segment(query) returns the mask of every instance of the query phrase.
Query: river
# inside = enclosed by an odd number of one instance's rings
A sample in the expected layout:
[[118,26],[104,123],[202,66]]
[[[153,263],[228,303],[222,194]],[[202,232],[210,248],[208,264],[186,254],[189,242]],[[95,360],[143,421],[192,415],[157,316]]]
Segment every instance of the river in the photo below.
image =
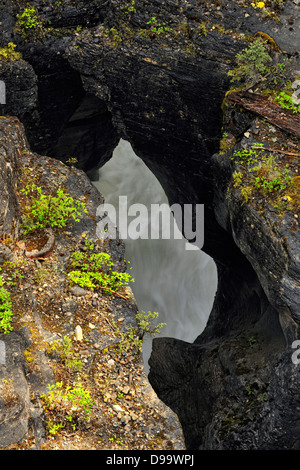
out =
[[[215,262],[200,249],[191,246],[183,237],[176,226],[173,235],[170,239],[165,239],[163,233],[165,227],[161,226],[159,239],[127,237],[124,241],[126,246],[125,255],[126,260],[130,262],[131,269],[130,273],[135,279],[135,283],[131,284],[140,312],[158,312],[157,323],[166,323],[158,335],[176,338],[192,343],[205,327],[212,307],[217,287],[217,272]],[[92,182],[103,195],[106,202],[115,207],[118,221],[120,196],[126,197],[128,208],[135,204],[143,205],[148,209],[139,218],[140,225],[150,234],[146,227],[151,223],[151,209],[154,204],[168,204],[168,200],[162,187],[157,179],[140,158],[136,156],[128,142],[121,140],[115,150],[111,159],[100,169],[98,180]],[[149,371],[148,362],[151,352],[152,337],[145,336],[143,346],[143,354],[145,369]],[[133,220],[125,214],[125,220],[121,221],[121,226]],[[170,219],[174,219],[167,205]],[[122,239],[122,229],[120,235]]]

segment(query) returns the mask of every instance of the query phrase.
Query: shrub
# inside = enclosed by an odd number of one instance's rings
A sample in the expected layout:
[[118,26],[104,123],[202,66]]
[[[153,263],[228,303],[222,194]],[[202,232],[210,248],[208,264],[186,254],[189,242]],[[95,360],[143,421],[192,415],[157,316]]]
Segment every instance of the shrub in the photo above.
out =
[[69,278],[72,284],[76,284],[84,288],[87,288],[92,290],[100,288],[102,289],[107,293],[111,293],[117,291],[120,287],[128,285],[129,281],[134,282],[134,280],[129,273],[119,272],[114,270],[114,264],[109,254],[103,252],[99,253],[79,252],[73,252],[72,259],[70,266],[71,270],[69,273]]
[[248,202],[250,196],[256,191],[262,195],[265,196],[285,190],[291,185],[292,181],[289,168],[288,166],[280,167],[272,154],[267,157],[264,153],[264,149],[261,148],[261,144],[256,144],[255,148],[250,148],[234,151],[232,159],[239,167],[240,171],[235,171],[233,174],[233,179],[232,186],[240,189],[242,199],[244,203]]
[[159,323],[155,325],[153,324],[153,320],[159,317],[158,312],[154,312],[148,311],[147,315],[144,311],[141,312],[137,313],[136,317],[137,321],[137,327],[130,326],[125,332],[121,332],[114,324],[117,335],[120,337],[120,341],[118,343],[119,349],[119,353],[121,354],[126,351],[134,349],[138,352],[140,351],[142,344],[142,340],[143,336],[147,334],[153,336],[157,335],[160,331],[167,323]]
[[300,114],[300,106],[296,100],[293,96],[292,91],[288,92],[287,91],[283,91],[279,93],[279,94],[275,99],[280,105],[283,109],[287,109],[292,111],[294,114],[296,113]]
[[50,417],[48,420],[48,429],[49,433],[54,435],[57,434],[58,430],[68,426],[69,425],[74,429],[90,419],[90,415],[94,402],[90,395],[90,391],[84,388],[80,382],[73,388],[69,386],[65,387],[63,386],[63,382],[57,382],[53,385],[48,385],[48,393],[40,396],[45,410],[49,413],[55,414],[55,423]]
[[78,201],[76,201],[61,189],[57,189],[56,196],[43,194],[41,188],[32,183],[27,185],[26,188],[21,190],[27,198],[26,205],[24,211],[22,224],[24,231],[24,235],[37,229],[41,229],[49,227],[54,228],[64,228],[69,220],[72,219],[78,222],[82,213],[83,212],[87,212],[85,203]]
[[10,42],[11,43],[8,43],[7,47],[3,48],[0,49],[0,60],[5,60],[3,61],[9,62],[19,60],[22,58],[22,54],[20,52],[16,52],[15,50],[16,46],[14,43]]
[[266,48],[260,40],[256,40],[240,53],[236,55],[238,62],[238,67],[229,71],[228,76],[232,77],[231,82],[245,80],[249,81],[256,80],[260,78],[266,73],[267,69],[266,64],[272,61],[272,59],[267,52]]
[[28,39],[31,36],[39,37],[42,35],[42,31],[43,25],[42,20],[39,16],[34,6],[27,6],[21,13],[17,14],[17,20],[15,28],[15,32],[21,35],[24,39]]
[[0,276],[0,330],[2,330],[4,334],[9,333],[7,332],[12,331],[13,328],[11,324],[12,316],[12,306],[10,294],[3,286],[3,282]]

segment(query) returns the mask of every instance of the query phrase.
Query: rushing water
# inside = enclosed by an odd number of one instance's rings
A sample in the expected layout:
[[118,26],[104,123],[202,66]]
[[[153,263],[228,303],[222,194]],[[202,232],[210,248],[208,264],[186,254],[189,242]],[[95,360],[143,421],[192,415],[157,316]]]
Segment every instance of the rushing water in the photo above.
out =
[[[130,261],[132,269],[130,273],[135,279],[135,283],[131,285],[138,305],[139,311],[159,313],[158,323],[163,322],[167,324],[158,335],[177,338],[190,342],[194,341],[204,328],[211,310],[217,286],[217,273],[214,261],[203,252],[187,243],[176,228],[177,235],[171,239],[125,239],[126,250],[125,254],[126,260]],[[135,155],[129,143],[121,140],[112,157],[100,170],[98,180],[93,182],[100,192],[104,195],[106,203],[111,203],[118,211],[119,203],[119,196],[127,196],[128,207],[135,203],[144,204],[151,211],[151,204],[158,204],[169,203],[162,187],[156,178],[139,157]],[[148,359],[151,353],[151,338],[145,338],[143,346],[143,354],[146,371],[148,369]],[[143,223],[151,223],[148,219]]]

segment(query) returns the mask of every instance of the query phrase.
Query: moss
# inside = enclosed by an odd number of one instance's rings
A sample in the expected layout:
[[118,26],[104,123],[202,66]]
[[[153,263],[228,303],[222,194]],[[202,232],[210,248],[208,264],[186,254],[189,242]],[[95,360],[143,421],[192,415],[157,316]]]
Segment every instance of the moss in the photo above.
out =
[[273,38],[266,33],[259,31],[255,33],[254,38],[260,38],[272,49],[277,52],[282,52],[278,45],[276,43]]

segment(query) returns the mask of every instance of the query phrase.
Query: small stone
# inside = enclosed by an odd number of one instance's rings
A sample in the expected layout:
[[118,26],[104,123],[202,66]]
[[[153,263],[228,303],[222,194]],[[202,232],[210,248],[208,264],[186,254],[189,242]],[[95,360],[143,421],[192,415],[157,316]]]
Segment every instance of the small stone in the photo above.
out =
[[249,132],[245,132],[244,135],[247,139],[248,138],[250,137],[250,133]]
[[81,329],[80,325],[77,325],[75,329],[75,337],[77,341],[81,341],[83,340],[83,336],[82,327]]
[[70,293],[74,295],[75,296],[84,296],[88,295],[88,291],[84,289],[79,286],[75,286],[71,288],[70,289]]
[[89,323],[88,326],[90,329],[95,329],[96,328],[95,325],[94,325],[91,323]]
[[132,420],[134,421],[138,419],[138,417],[135,413],[131,413],[131,415],[130,415]]
[[130,422],[131,418],[127,413],[126,415],[125,415],[121,418],[121,422],[125,425],[126,425]]
[[112,405],[113,410],[119,413],[120,412],[124,413],[124,411],[119,405],[115,404]]
[[128,385],[122,388],[122,392],[126,395],[129,393],[130,389],[130,388]]
[[109,367],[113,367],[115,363],[115,362],[113,359],[109,359],[107,363],[107,364]]

